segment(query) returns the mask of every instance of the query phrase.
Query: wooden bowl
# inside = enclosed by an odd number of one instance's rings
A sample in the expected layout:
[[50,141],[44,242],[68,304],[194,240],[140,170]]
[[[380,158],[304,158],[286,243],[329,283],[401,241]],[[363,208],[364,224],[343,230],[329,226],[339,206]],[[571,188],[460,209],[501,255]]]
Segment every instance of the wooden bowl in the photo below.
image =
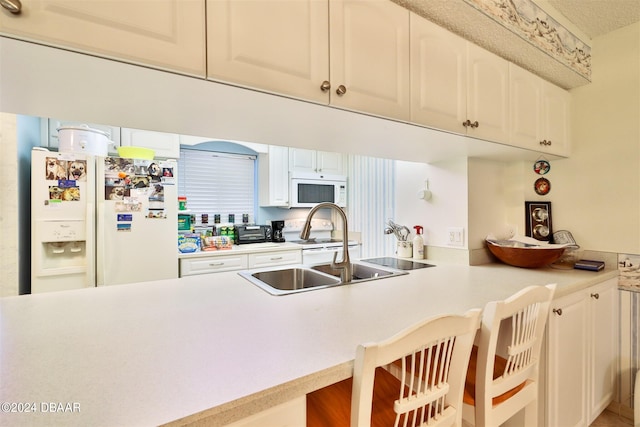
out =
[[487,241],[487,245],[491,253],[501,261],[506,264],[518,267],[529,268],[539,268],[550,264],[556,261],[563,255],[565,248],[558,248],[524,247],[506,246],[500,245]]

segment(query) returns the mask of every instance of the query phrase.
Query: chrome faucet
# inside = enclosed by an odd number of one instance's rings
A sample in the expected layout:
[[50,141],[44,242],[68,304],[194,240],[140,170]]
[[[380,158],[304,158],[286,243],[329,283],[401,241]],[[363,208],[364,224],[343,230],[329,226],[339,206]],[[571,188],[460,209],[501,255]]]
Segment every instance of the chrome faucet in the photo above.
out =
[[300,234],[300,238],[308,241],[311,229],[311,219],[318,210],[324,208],[331,208],[337,211],[341,218],[343,223],[343,254],[341,262],[336,262],[337,254],[335,252],[331,266],[332,269],[341,269],[341,282],[346,283],[351,282],[352,274],[352,266],[350,260],[348,248],[348,229],[346,213],[336,204],[328,202],[324,202],[318,204],[311,209],[308,215],[305,223]]

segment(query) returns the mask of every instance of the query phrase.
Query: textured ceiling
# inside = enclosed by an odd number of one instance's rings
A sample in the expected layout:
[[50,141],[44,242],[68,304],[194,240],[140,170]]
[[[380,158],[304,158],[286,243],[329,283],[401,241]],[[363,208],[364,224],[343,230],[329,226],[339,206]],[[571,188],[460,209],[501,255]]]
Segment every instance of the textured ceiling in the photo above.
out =
[[588,36],[592,38],[602,35],[623,27],[640,21],[640,0],[547,0],[551,5],[571,22]]
[[[396,3],[486,49],[526,69],[563,88],[568,89],[588,84],[589,80],[555,58],[470,5],[467,0],[391,0]],[[640,21],[640,0],[547,0],[557,11],[563,14],[565,19],[571,22],[589,37],[595,37],[636,22]],[[591,45],[591,40],[584,40],[587,44]]]

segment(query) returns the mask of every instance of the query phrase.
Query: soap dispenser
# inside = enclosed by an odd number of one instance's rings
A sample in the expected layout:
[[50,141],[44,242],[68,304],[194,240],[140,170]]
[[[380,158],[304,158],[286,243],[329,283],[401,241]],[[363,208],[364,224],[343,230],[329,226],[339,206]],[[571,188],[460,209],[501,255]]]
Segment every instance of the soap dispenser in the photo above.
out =
[[416,235],[413,240],[413,259],[424,259],[424,241],[422,236],[423,230],[422,226],[417,225],[413,227],[416,231]]

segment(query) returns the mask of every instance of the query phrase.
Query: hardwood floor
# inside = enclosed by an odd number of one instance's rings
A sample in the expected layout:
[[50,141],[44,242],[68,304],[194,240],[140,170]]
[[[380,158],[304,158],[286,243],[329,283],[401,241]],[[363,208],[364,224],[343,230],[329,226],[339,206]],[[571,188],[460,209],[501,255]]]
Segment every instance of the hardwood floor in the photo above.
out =
[[589,426],[592,427],[626,427],[633,426],[633,420],[628,419],[616,413],[606,410]]

